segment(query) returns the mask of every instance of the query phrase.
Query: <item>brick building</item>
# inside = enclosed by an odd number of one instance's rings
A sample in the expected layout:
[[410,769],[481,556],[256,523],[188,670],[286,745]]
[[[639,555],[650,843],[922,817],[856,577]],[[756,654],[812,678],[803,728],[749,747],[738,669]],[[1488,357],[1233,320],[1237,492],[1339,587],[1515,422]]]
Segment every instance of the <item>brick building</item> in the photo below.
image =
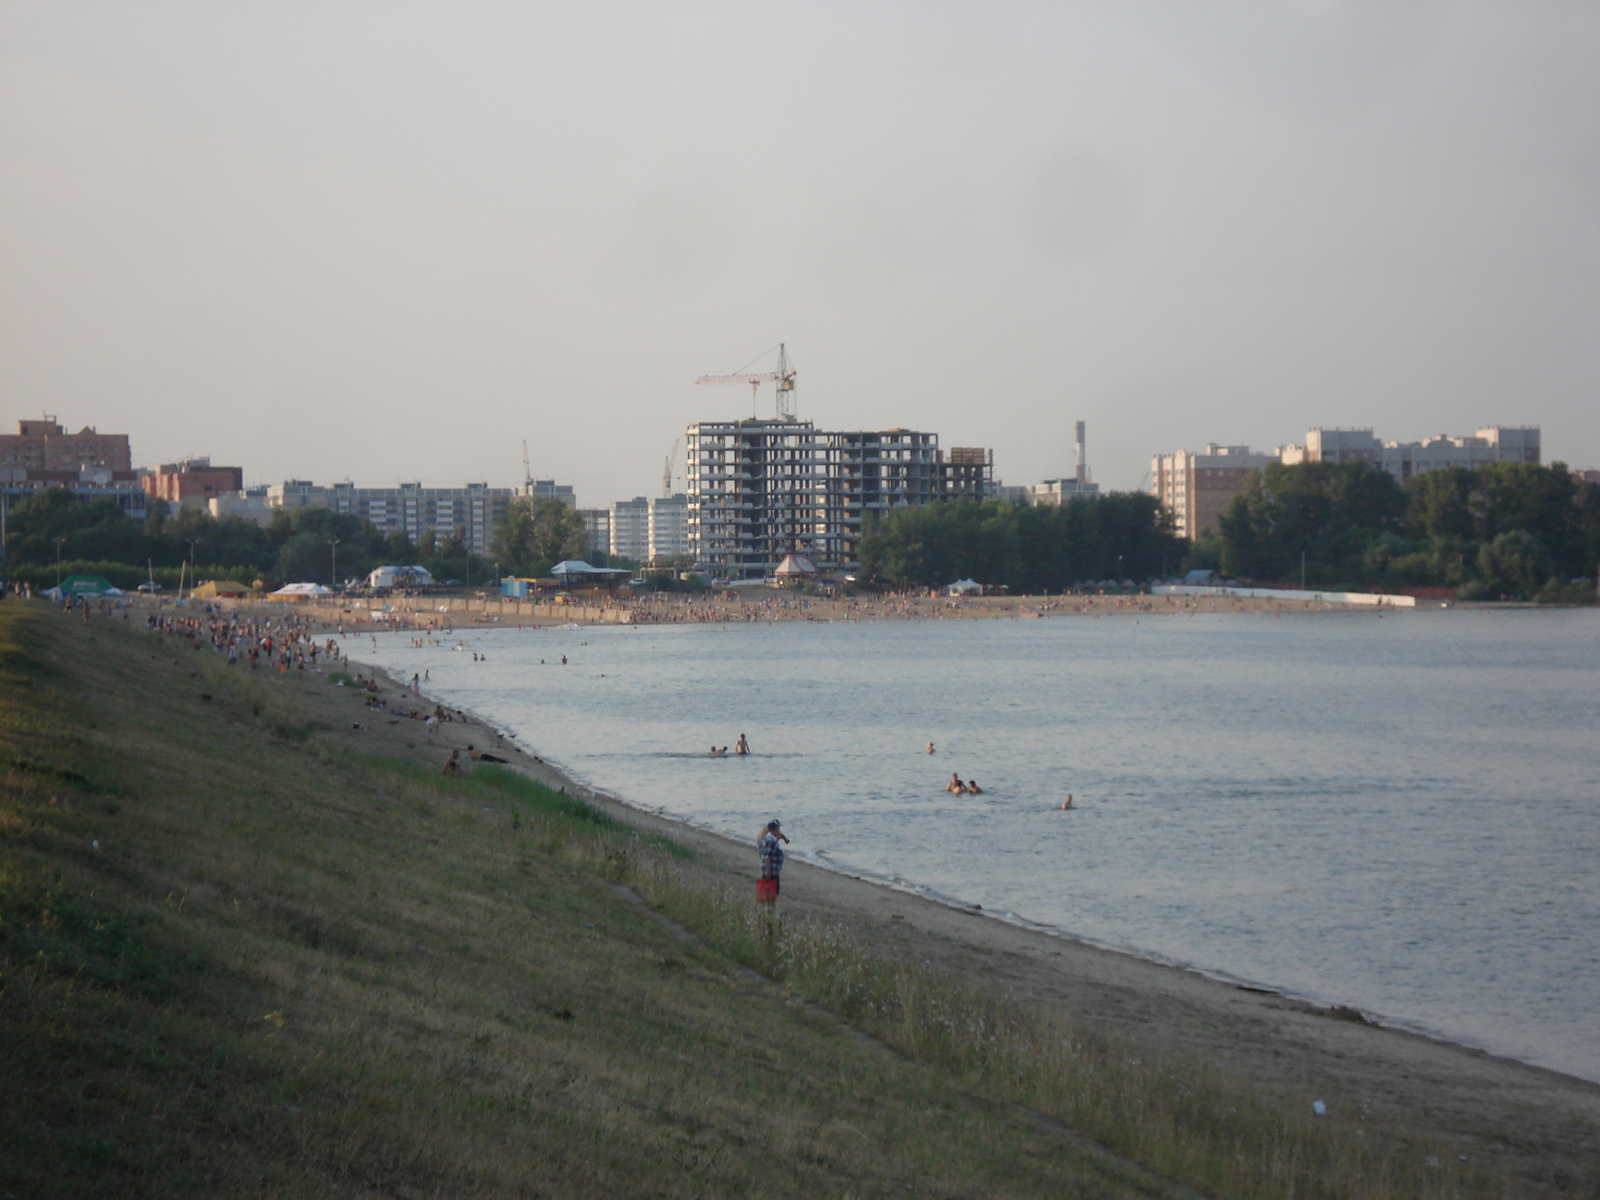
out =
[[67,473],[67,477],[76,479],[83,468],[96,467],[118,472],[132,471],[129,437],[124,434],[99,434],[94,428],[86,426],[76,434],[69,433],[52,417],[19,420],[19,433],[0,435],[0,468],[11,468],[13,479],[17,470],[26,471],[29,477],[44,478],[43,472]]
[[208,508],[210,500],[217,496],[243,491],[242,467],[211,466],[209,458],[197,458],[178,463],[164,464],[142,479],[144,489],[151,497],[161,499],[178,508]]

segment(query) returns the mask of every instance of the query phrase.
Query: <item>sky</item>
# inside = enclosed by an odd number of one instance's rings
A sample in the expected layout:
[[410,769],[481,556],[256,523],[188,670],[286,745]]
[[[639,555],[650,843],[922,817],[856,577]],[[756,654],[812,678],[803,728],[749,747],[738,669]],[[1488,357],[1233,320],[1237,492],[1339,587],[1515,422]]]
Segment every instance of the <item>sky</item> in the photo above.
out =
[[769,365],[780,341],[797,366],[797,414],[827,428],[929,429],[947,446],[993,447],[997,476],[1014,485],[1070,473],[1073,422],[1086,420],[1092,476],[1106,488],[1145,487],[1152,455],[1219,442],[1271,449],[1317,427],[1371,427],[1385,440],[1468,433],[1485,424],[1540,424],[1546,460],[1600,468],[1600,5],[1529,0],[1107,0],[1100,2],[393,3],[0,3],[0,422],[41,414],[130,436],[138,465],[200,455],[244,468],[247,481],[520,483],[524,439],[533,475],[573,485],[585,506],[656,492],[687,422],[772,414],[772,389],[695,385],[697,376]]

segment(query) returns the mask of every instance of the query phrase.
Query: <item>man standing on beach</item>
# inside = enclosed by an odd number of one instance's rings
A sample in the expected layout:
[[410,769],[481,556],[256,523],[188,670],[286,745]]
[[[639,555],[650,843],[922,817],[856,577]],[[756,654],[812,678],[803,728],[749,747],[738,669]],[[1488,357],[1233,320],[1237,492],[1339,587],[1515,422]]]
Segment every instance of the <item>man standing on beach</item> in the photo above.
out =
[[760,857],[760,875],[757,885],[757,898],[759,902],[774,903],[778,898],[781,871],[785,855],[780,842],[789,842],[788,838],[782,833],[779,820],[769,821],[757,844]]

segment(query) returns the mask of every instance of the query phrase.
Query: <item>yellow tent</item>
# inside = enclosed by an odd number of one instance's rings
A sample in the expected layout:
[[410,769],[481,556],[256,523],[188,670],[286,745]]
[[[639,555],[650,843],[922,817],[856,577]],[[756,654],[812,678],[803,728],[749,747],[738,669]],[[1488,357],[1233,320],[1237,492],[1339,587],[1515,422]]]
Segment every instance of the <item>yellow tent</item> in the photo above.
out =
[[233,597],[240,597],[248,594],[251,590],[246,586],[236,582],[224,580],[222,581],[209,581],[192,589],[191,596],[200,598]]

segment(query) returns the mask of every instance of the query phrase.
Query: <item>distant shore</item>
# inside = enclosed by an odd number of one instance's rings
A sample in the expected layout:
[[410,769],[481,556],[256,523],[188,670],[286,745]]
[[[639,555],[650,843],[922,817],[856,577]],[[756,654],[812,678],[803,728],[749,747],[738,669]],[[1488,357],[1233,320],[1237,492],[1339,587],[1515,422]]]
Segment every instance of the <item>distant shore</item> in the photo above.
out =
[[1314,612],[1359,612],[1373,617],[1381,610],[1331,602],[1221,596],[1096,595],[955,597],[933,596],[927,592],[863,597],[809,597],[788,592],[748,589],[746,593],[672,593],[640,598],[571,597],[569,603],[468,597],[425,597],[345,598],[337,602],[281,604],[249,599],[216,601],[224,610],[243,609],[257,615],[291,613],[329,628],[435,629],[460,626],[541,627],[564,624],[711,625],[787,622],[838,622],[1056,619],[1065,617],[1150,616],[1184,617],[1207,613],[1292,614]]

